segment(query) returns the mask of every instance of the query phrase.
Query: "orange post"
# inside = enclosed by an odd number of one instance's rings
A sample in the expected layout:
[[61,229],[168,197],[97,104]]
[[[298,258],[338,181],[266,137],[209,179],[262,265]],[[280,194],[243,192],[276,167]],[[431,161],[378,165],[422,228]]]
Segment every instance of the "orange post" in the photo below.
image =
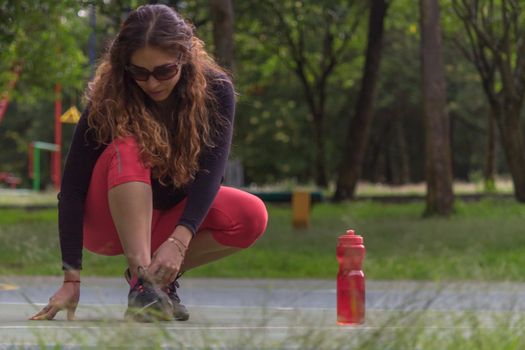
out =
[[292,219],[294,228],[305,228],[309,226],[310,217],[311,197],[310,193],[306,191],[294,191],[292,194]]

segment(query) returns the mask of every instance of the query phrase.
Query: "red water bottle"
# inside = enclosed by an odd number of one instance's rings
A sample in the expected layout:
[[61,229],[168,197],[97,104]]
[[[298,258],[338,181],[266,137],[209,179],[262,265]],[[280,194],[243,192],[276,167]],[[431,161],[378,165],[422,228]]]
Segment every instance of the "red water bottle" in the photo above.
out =
[[338,244],[336,250],[337,259],[339,263],[339,269],[337,279],[337,323],[341,325],[358,324],[364,322],[365,316],[365,277],[362,268],[365,255],[365,249],[362,236],[358,235],[352,230],[348,230],[346,234],[341,235],[338,240]]

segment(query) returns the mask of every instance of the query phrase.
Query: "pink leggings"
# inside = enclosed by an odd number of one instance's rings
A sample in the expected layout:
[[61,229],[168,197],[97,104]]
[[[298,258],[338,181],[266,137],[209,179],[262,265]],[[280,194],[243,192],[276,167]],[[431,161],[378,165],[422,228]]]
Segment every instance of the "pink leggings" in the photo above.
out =
[[[138,147],[133,138],[129,137],[115,141],[107,147],[97,161],[92,176],[85,205],[84,226],[84,247],[95,253],[105,255],[115,255],[122,254],[123,250],[109,209],[108,192],[111,188],[124,183],[137,181],[150,184],[150,169],[145,167],[139,158]],[[237,189],[221,186],[209,211],[198,231],[208,230],[219,244],[232,247],[246,248],[253,244],[263,233],[266,227],[268,217],[264,203],[258,197]],[[172,234],[181,216],[186,202],[186,198],[173,208],[162,211],[153,209],[151,233],[151,245],[152,253]]]

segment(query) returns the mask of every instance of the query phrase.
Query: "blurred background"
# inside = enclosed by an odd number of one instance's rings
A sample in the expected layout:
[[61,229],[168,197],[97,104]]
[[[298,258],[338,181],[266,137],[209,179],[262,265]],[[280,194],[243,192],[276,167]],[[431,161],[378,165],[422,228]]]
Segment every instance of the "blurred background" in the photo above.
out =
[[[57,0],[0,0],[0,243],[0,274],[59,274],[56,199],[57,185],[78,113],[85,107],[84,91],[101,56],[130,10],[147,3],[163,3],[175,8],[194,24],[197,35],[205,41],[209,52],[232,74],[238,95],[234,144],[225,183],[264,194],[270,216],[267,232],[254,248],[192,272],[192,276],[333,278],[336,272],[335,247],[337,237],[351,227],[364,236],[367,248],[366,274],[372,279],[432,279],[525,280],[525,238],[523,228],[525,193],[525,146],[523,140],[523,100],[525,93],[525,3],[521,0],[302,0],[216,0],[170,1],[108,0],[87,1]],[[124,263],[86,253],[86,274],[121,276]],[[304,188],[315,202],[304,210],[305,228],[292,227],[296,207],[289,193]],[[284,204],[274,203],[267,193],[284,194]],[[316,197],[341,201],[317,203]]]
[[[364,183],[397,186],[424,183],[425,177],[425,134],[435,127],[425,123],[433,93],[424,94],[424,86],[433,82],[424,79],[423,50],[430,50],[430,57],[441,57],[445,96],[442,103],[429,109],[436,111],[446,127],[438,136],[446,147],[435,145],[444,153],[453,181],[480,184],[481,191],[498,191],[498,180],[514,184],[503,188],[507,191],[525,186],[525,170],[518,166],[523,149],[521,125],[525,61],[525,11],[520,1],[442,0],[440,14],[431,6],[438,1],[395,0],[391,1],[202,0],[178,1],[102,0],[98,1],[49,0],[28,1],[0,0],[0,162],[0,172],[20,178],[18,187],[31,188],[28,154],[31,142],[38,141],[53,143],[56,136],[55,114],[58,100],[62,113],[74,106],[81,111],[85,105],[83,94],[99,58],[131,9],[146,3],[161,3],[174,7],[195,25],[197,34],[220,63],[231,71],[238,94],[235,135],[229,179],[235,186],[285,188],[300,185],[322,190],[337,199],[352,198]],[[438,22],[432,25],[443,38],[423,46],[422,26],[425,10],[429,17],[438,14]],[[41,152],[40,189],[53,187],[51,152]],[[62,164],[66,155],[74,124],[61,123]],[[513,190],[519,202],[525,201],[525,191]],[[441,72],[439,64],[426,61],[432,72]]]

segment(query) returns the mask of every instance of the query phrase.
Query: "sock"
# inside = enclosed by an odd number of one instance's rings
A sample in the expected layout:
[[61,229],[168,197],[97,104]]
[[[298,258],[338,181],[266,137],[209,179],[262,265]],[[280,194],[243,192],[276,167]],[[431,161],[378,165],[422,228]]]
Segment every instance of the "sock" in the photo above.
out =
[[131,289],[136,285],[138,281],[138,277],[136,276],[135,276],[130,279],[132,280],[129,280],[129,284]]

